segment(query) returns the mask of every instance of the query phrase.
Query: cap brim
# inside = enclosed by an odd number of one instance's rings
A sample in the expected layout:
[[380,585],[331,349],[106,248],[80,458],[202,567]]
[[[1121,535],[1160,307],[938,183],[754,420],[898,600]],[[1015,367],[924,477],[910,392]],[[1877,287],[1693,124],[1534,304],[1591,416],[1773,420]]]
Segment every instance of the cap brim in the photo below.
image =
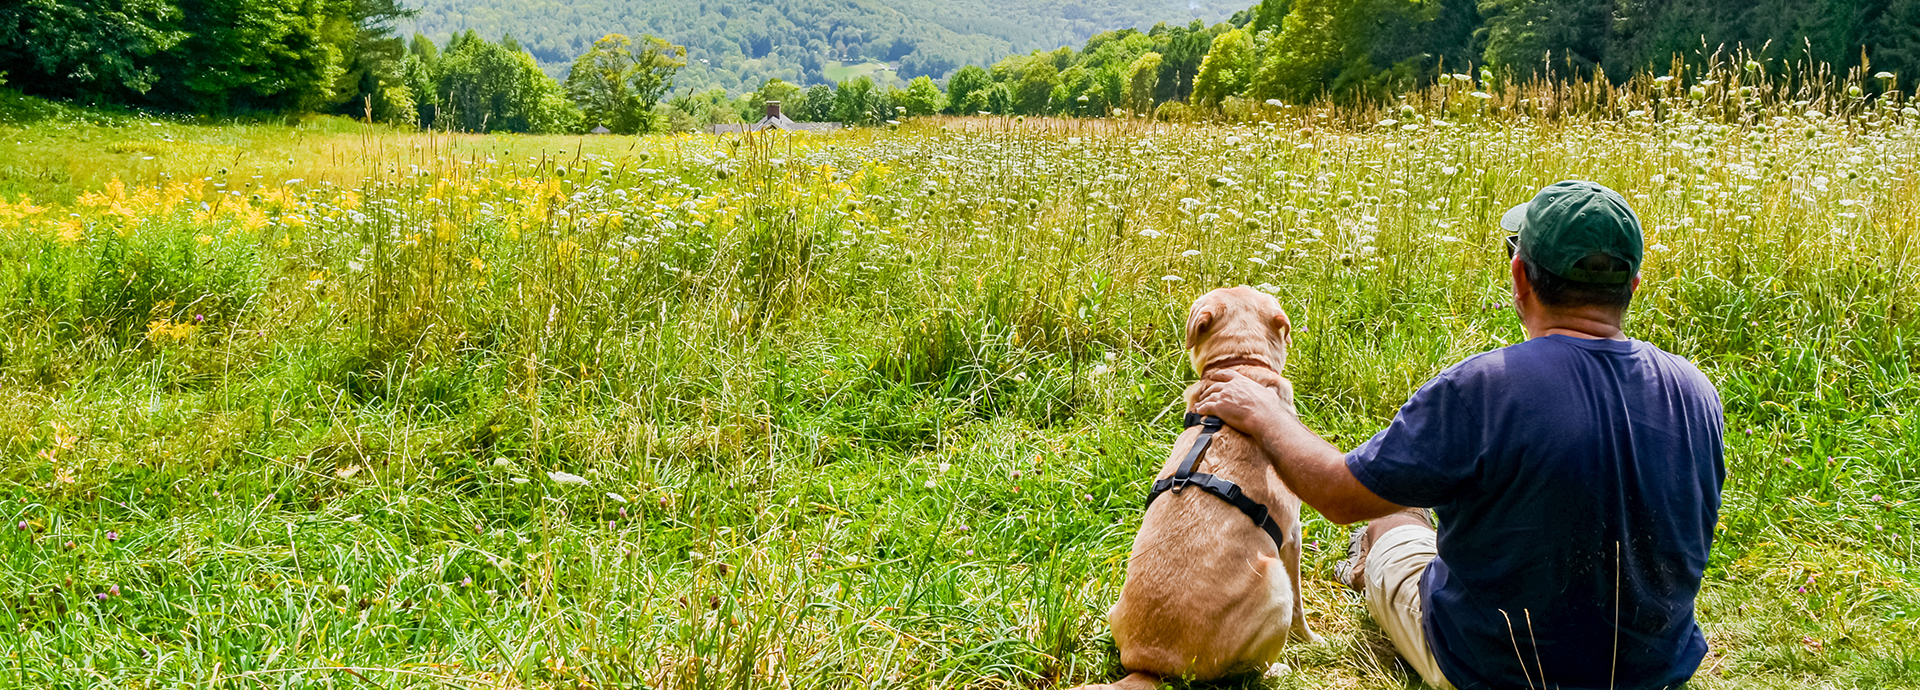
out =
[[1525,227],[1529,202],[1516,205],[1504,213],[1500,221],[1501,227],[1510,233],[1517,234]]

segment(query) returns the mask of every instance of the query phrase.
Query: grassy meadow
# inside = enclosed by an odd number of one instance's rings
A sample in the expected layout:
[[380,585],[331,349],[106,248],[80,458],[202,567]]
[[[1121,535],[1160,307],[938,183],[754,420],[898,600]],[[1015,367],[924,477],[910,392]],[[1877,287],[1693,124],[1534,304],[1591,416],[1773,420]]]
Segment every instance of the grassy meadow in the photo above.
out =
[[[0,658],[0,686],[48,688],[1061,688],[1118,677],[1105,611],[1116,596],[1146,489],[1177,431],[1186,367],[1180,329],[1190,300],[1212,287],[1247,283],[1275,293],[1298,327],[1289,368],[1305,419],[1343,448],[1367,438],[1423,380],[1461,358],[1523,337],[1508,303],[1499,213],[1560,178],[1593,178],[1626,193],[1645,221],[1650,252],[1628,332],[1697,362],[1723,394],[1729,423],[1727,500],[1699,610],[1712,649],[1694,688],[1920,688],[1920,188],[1920,114],[1893,100],[1801,95],[1731,74],[1694,92],[1644,78],[1627,88],[1433,88],[1394,108],[1265,108],[1254,125],[1099,121],[931,120],[825,136],[548,138],[403,132],[340,121],[221,123],[79,109],[0,92]],[[1310,513],[1306,520],[1309,622],[1327,641],[1288,647],[1292,675],[1230,687],[1409,688],[1358,599],[1329,581],[1345,531]]]

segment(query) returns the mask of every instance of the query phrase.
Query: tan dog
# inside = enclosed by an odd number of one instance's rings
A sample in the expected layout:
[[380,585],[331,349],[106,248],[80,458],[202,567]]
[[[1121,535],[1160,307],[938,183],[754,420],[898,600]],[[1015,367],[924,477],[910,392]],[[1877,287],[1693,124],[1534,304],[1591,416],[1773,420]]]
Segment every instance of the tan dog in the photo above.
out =
[[[1125,583],[1109,617],[1122,664],[1131,674],[1112,685],[1085,686],[1090,689],[1151,690],[1160,678],[1183,677],[1206,681],[1233,673],[1268,669],[1289,638],[1318,639],[1307,627],[1300,590],[1300,500],[1282,482],[1264,452],[1246,436],[1228,427],[1217,432],[1195,470],[1235,482],[1246,495],[1266,506],[1288,543],[1278,551],[1272,538],[1241,511],[1215,495],[1194,488],[1160,495],[1149,507],[1132,548]],[[1288,407],[1292,405],[1291,385],[1280,376],[1290,339],[1291,323],[1273,296],[1243,286],[1213,290],[1193,303],[1186,327],[1186,346],[1199,373],[1229,367],[1274,389]],[[1171,476],[1202,430],[1195,426],[1182,433],[1159,477]],[[1194,405],[1199,383],[1186,389],[1188,410]]]

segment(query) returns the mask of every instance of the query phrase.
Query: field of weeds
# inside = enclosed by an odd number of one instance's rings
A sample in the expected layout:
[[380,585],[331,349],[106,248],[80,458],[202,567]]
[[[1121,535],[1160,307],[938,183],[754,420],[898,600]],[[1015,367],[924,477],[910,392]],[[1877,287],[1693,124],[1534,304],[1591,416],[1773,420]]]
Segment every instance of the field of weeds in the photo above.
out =
[[[1278,296],[1297,328],[1289,369],[1307,422],[1345,448],[1375,432],[1420,383],[1455,360],[1523,337],[1509,301],[1498,214],[1559,178],[1591,178],[1624,192],[1645,220],[1650,254],[1627,331],[1697,362],[1727,405],[1729,488],[1699,614],[1712,649],[1695,688],[1920,687],[1920,220],[1920,115],[1896,99],[1810,98],[1725,80],[1699,88],[1643,80],[1626,89],[1432,89],[1391,110],[1273,107],[1248,126],[1096,121],[933,120],[825,136],[553,138],[405,133],[333,121],[212,125],[0,97],[0,609],[0,685],[19,687],[1057,688],[1115,677],[1118,664],[1106,624],[1148,485],[1178,428],[1180,390],[1192,378],[1179,347],[1187,304],[1216,285],[1253,284]],[[1328,580],[1344,530],[1306,517],[1308,615],[1326,642],[1288,647],[1292,675],[1229,686],[1396,689],[1408,685],[1358,599]]]

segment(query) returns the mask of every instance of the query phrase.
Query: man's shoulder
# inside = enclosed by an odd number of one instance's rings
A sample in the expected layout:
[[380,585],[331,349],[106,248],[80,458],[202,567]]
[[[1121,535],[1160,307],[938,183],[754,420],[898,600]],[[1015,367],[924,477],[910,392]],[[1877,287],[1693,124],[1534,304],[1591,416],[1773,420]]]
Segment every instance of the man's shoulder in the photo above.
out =
[[[1430,386],[1457,390],[1512,391],[1515,387],[1564,381],[1570,368],[1593,366],[1598,359],[1625,358],[1637,361],[1642,370],[1692,392],[1717,399],[1718,391],[1709,378],[1691,361],[1642,340],[1607,341],[1579,340],[1559,335],[1530,339],[1470,356],[1444,370],[1430,382]],[[1601,376],[1622,372],[1618,366],[1593,367]]]

